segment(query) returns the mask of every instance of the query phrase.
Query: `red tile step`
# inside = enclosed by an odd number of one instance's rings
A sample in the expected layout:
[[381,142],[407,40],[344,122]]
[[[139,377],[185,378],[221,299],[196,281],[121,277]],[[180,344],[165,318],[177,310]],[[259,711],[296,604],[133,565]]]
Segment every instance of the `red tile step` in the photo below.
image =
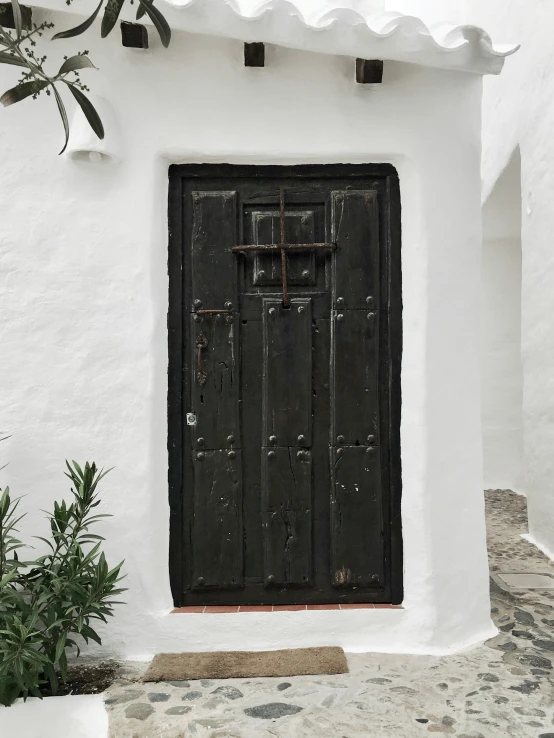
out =
[[189,606],[173,609],[170,614],[204,613],[202,614],[220,614],[244,612],[268,612],[328,610],[374,609],[403,609],[402,605],[394,605],[382,603],[353,603],[351,604],[326,604],[304,605],[251,605],[229,606]]

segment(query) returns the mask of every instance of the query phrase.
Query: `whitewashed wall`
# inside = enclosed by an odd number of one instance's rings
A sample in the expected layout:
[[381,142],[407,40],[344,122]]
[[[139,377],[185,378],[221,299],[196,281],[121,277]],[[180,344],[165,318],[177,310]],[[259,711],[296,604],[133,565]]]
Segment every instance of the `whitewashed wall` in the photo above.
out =
[[523,377],[521,358],[521,181],[519,149],[500,176],[483,207],[482,296],[481,331],[481,373],[483,452],[485,489],[509,489],[524,492],[523,463],[523,426],[522,411]]
[[[91,459],[115,469],[104,482],[104,508],[115,515],[105,526],[110,561],[126,558],[127,602],[105,633],[105,647],[127,657],[147,656],[157,651],[339,644],[352,651],[445,652],[491,635],[482,494],[478,318],[481,231],[479,181],[481,78],[387,63],[383,86],[362,87],[353,82],[353,60],[268,47],[265,69],[244,69],[242,43],[177,33],[167,52],[154,41],[149,52],[123,50],[115,36],[101,42],[96,31],[65,47],[64,54],[86,46],[101,71],[89,73],[90,85],[112,102],[122,133],[121,163],[112,165],[77,162],[56,155],[62,134],[52,100],[25,101],[1,113],[0,261],[2,427],[13,435],[1,450],[10,465],[2,474],[16,492],[25,493],[31,531],[39,533],[40,511],[68,489],[62,470],[63,458]],[[398,168],[402,192],[404,341],[402,391],[403,530],[405,550],[405,609],[222,615],[170,615],[166,430],[167,350],[167,168],[177,162],[297,163],[390,161]],[[1,82],[6,87],[13,72],[1,70]]]
[[522,465],[523,441],[522,418],[522,380],[520,330],[521,258],[521,241],[517,239],[485,240],[483,242],[483,258],[482,263],[483,291],[481,327],[482,349],[482,405],[484,484],[485,489],[510,489],[523,492]]
[[68,695],[43,699],[31,697],[26,700],[19,699],[9,707],[0,706],[0,724],[2,731],[1,736],[23,738],[108,738],[108,715],[103,696],[99,695]]
[[530,537],[554,559],[554,393],[552,383],[552,368],[554,364],[554,333],[552,329],[554,264],[552,257],[552,233],[554,229],[553,191],[554,147],[552,136],[554,121],[554,48],[552,42],[552,29],[554,25],[554,5],[546,0],[486,0],[399,0],[393,4],[397,9],[421,14],[427,20],[445,18],[484,25],[498,41],[521,42],[522,49],[507,61],[500,77],[485,79],[483,114],[483,195],[485,199],[518,145],[521,153],[522,208],[522,359],[524,376],[523,417],[525,488],[528,498]]

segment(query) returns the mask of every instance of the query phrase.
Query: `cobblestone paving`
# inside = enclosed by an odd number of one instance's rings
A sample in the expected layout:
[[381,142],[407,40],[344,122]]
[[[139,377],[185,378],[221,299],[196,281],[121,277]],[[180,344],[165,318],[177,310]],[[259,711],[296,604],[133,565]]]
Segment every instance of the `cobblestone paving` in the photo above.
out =
[[[491,583],[491,612],[500,634],[482,645],[452,656],[440,657],[373,654],[348,656],[350,671],[348,675],[265,679],[208,680],[143,684],[137,681],[146,665],[124,665],[119,681],[105,694],[110,714],[111,738],[307,738],[354,738],[360,736],[375,738],[409,738],[435,733],[467,738],[554,738],[553,662],[554,658],[554,590],[532,590],[507,593]],[[486,493],[488,538],[491,571],[554,573],[554,565],[533,546],[518,536],[527,529],[525,499],[508,491],[491,490]]]

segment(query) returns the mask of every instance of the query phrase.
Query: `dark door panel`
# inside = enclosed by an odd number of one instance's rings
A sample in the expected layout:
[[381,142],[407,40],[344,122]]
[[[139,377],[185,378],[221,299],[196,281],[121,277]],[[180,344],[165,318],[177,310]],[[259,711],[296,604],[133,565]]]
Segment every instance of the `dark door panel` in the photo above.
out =
[[196,408],[197,424],[191,427],[193,447],[200,450],[238,447],[241,443],[239,411],[240,384],[239,379],[239,328],[238,313],[199,314],[190,315],[190,348],[192,352],[190,381],[191,387],[191,407]]
[[308,587],[312,585],[313,560],[312,523],[312,475],[311,452],[305,449],[276,447],[262,450],[263,527],[264,533],[264,582],[266,587],[278,588],[299,587]]
[[191,584],[192,590],[227,589],[240,587],[243,582],[242,547],[243,536],[242,513],[242,501],[241,458],[240,451],[210,450],[193,452],[193,462],[194,476],[191,551],[192,567],[193,571]]
[[292,446],[307,447],[311,445],[312,429],[312,327],[311,302],[309,298],[292,298],[290,308],[284,309],[280,298],[264,298],[262,302],[263,320],[263,355],[262,374],[263,396],[262,412],[263,422],[263,446]]
[[[400,602],[402,598],[401,489],[399,449],[401,320],[399,189],[395,170],[389,165],[340,165],[284,167],[248,167],[225,165],[185,165],[170,168],[169,333],[168,445],[171,517],[170,570],[174,604],[312,604],[334,602]],[[270,250],[252,249],[273,243]]]
[[333,312],[332,329],[333,333],[331,373],[332,377],[332,427],[333,443],[337,445],[374,445],[377,441],[379,418],[379,360],[378,321],[375,313],[367,310],[343,310]]
[[384,588],[383,572],[384,554],[380,462],[380,449],[375,447],[351,447],[331,448],[332,485],[331,490],[331,573],[333,586],[349,590],[368,587]]

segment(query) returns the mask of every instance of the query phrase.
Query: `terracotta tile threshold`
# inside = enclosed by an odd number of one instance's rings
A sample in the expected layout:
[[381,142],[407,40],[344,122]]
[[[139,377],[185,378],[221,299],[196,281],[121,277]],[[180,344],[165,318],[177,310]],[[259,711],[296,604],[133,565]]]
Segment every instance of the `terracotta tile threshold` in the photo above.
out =
[[379,603],[355,603],[353,604],[328,604],[306,605],[260,605],[250,606],[246,605],[238,606],[189,606],[173,609],[170,614],[186,614],[190,613],[219,614],[245,612],[267,612],[329,610],[375,609],[390,609],[394,610],[403,609],[402,605],[395,605]]

